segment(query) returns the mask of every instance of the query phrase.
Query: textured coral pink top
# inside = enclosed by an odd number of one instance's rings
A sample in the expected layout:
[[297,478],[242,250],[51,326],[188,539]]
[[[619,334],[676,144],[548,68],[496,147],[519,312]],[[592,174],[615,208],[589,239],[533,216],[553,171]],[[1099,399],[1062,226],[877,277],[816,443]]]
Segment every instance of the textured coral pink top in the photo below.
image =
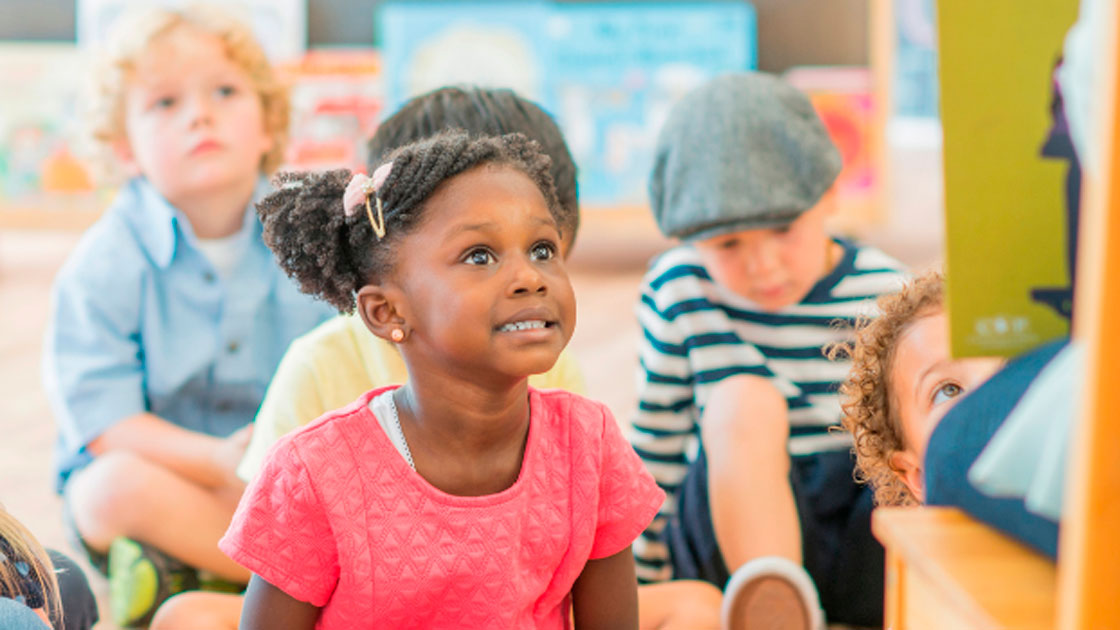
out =
[[350,406],[327,415],[278,442],[261,474],[249,487],[220,546],[228,556],[293,597],[323,608],[316,628],[568,628],[571,588],[588,560],[607,557],[625,549],[653,518],[664,497],[604,406],[561,390],[530,390],[530,426],[520,475],[513,485],[500,493],[477,497],[452,496],[436,489],[410,468],[391,443],[366,405],[386,387],[368,393]]

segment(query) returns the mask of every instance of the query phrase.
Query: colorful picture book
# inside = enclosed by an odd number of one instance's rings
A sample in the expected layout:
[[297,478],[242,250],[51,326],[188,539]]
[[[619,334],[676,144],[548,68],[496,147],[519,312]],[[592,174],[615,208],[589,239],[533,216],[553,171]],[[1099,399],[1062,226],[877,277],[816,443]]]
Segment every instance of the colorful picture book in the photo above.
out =
[[1067,255],[1066,161],[1042,156],[1042,149],[1052,129],[1053,70],[1059,60],[1064,36],[1076,16],[1077,3],[1064,0],[1040,0],[1024,4],[1015,0],[938,0],[941,107],[946,215],[946,270],[953,356],[1014,355],[1068,333],[1070,323],[1062,314],[1064,303],[1054,297],[1070,285]]
[[671,106],[682,95],[717,73],[750,69],[756,66],[756,30],[754,9],[749,3],[738,1],[590,3],[544,2],[472,2],[391,0],[380,5],[377,21],[386,74],[386,94],[390,111],[407,98],[449,83],[511,88],[537,101],[557,117],[580,168],[580,195],[586,207],[627,207],[647,204],[646,188],[656,135]]

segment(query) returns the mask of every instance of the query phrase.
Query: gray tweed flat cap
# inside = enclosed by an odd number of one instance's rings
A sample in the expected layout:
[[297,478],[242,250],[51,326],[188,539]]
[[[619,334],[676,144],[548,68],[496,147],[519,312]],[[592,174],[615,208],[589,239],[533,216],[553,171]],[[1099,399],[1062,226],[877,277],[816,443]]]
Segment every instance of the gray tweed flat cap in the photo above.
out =
[[805,94],[770,74],[750,72],[719,76],[685,96],[672,109],[659,135],[649,186],[651,210],[663,234],[690,242],[742,230],[784,227],[818,202],[841,172],[841,157]]

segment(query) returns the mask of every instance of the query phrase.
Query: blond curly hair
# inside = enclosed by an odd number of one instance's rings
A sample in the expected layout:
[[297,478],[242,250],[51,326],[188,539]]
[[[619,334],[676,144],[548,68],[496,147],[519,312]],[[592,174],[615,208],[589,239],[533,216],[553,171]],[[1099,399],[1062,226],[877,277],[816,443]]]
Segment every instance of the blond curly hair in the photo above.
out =
[[854,343],[833,345],[828,351],[830,358],[851,357],[851,367],[847,378],[840,388],[844,414],[842,419],[843,427],[852,434],[857,462],[855,473],[858,481],[869,483],[874,490],[876,503],[880,505],[915,505],[919,503],[902,481],[891,463],[891,456],[905,449],[906,445],[895,397],[892,393],[892,370],[899,339],[917,319],[936,313],[944,307],[944,278],[940,272],[932,271],[908,282],[899,292],[882,296],[877,301],[879,316],[861,318],[856,324]]
[[290,101],[287,88],[277,77],[263,49],[248,26],[223,10],[207,4],[194,4],[181,9],[163,8],[147,8],[126,14],[117,20],[103,45],[90,76],[85,103],[91,158],[100,173],[109,179],[117,179],[122,175],[113,145],[126,138],[125,117],[125,99],[128,85],[137,62],[145,56],[156,39],[180,28],[187,27],[219,37],[230,60],[248,74],[261,102],[265,128],[272,141],[272,149],[262,157],[260,168],[263,174],[270,174],[282,164],[288,135]]

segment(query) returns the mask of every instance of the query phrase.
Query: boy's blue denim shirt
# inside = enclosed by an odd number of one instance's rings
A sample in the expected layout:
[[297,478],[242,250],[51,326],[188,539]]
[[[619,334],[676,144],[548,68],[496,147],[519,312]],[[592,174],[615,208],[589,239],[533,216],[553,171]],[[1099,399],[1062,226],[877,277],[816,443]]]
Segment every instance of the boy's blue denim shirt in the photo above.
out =
[[268,192],[268,185],[262,178],[244,215],[243,229],[248,237],[239,262],[229,276],[222,279],[200,250],[188,219],[141,177],[128,181],[104,216],[86,233],[59,272],[54,283],[43,357],[44,385],[59,429],[54,458],[59,492],[70,474],[93,460],[85,446],[119,420],[147,411],[187,429],[218,436],[226,436],[253,419],[270,380],[290,341],[334,314],[329,306],[300,293],[295,283],[285,276],[262,239],[254,204]]

